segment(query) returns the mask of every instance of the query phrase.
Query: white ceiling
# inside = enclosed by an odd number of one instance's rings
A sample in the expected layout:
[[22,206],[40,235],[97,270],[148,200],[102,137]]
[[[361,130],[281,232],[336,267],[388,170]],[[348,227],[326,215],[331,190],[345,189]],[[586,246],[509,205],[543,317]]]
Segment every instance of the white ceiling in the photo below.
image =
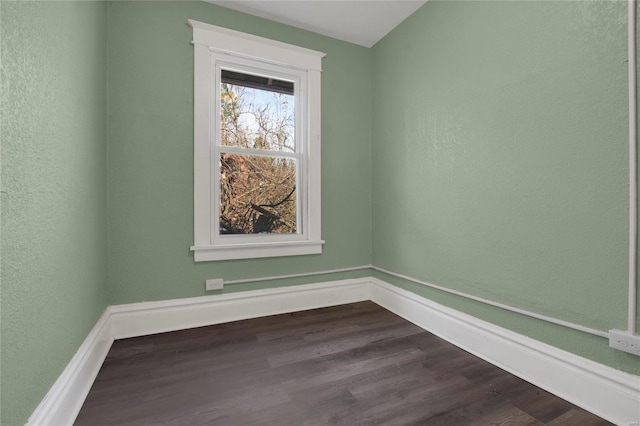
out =
[[426,2],[415,0],[277,0],[204,0],[218,5],[331,37],[368,47],[372,46]]

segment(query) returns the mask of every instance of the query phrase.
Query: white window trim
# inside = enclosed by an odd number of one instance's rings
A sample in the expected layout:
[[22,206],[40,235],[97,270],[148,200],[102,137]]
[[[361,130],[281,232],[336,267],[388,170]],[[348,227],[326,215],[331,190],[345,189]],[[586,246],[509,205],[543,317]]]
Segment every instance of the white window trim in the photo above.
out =
[[[321,105],[321,63],[324,53],[196,21],[189,19],[188,23],[193,29],[194,61],[194,244],[191,248],[196,262],[205,261],[316,254],[322,253],[321,224],[321,123],[320,119]],[[212,212],[219,189],[213,187],[214,183],[213,174],[216,170],[214,154],[215,150],[216,126],[212,119],[215,101],[212,95],[215,91],[212,86],[215,60],[220,54],[227,55],[232,62],[234,57],[238,62],[252,61],[265,67],[274,66],[283,67],[306,76],[306,106],[307,120],[306,133],[301,139],[304,161],[299,180],[302,184],[300,201],[302,232],[294,235],[280,235],[217,237],[217,224]]]

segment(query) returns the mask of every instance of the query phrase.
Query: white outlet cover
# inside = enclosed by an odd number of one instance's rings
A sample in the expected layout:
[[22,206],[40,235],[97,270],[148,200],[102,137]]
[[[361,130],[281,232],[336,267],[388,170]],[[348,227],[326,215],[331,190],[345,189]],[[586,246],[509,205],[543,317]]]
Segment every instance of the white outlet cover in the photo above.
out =
[[616,349],[630,353],[635,355],[640,356],[640,335],[633,335],[625,331],[617,330],[609,330],[609,346]]
[[221,278],[217,278],[215,279],[210,279],[206,280],[206,283],[205,287],[206,291],[219,290],[223,289],[224,283],[223,279]]

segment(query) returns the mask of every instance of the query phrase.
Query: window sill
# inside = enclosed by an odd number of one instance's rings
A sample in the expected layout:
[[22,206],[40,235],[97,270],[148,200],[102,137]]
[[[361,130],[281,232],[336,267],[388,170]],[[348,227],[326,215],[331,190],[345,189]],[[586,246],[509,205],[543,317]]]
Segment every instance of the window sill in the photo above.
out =
[[210,246],[193,246],[189,249],[194,252],[194,262],[225,260],[258,258],[317,254],[322,254],[323,239],[317,241],[296,241],[260,243],[241,244]]

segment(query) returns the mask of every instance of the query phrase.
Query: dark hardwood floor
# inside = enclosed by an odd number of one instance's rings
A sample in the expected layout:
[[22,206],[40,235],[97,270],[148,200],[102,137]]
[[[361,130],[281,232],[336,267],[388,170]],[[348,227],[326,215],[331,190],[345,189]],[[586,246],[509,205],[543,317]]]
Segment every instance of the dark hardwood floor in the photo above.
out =
[[77,418],[76,425],[140,425],[161,424],[184,425],[310,425],[327,424],[350,425],[599,425],[609,423],[473,356],[370,302],[353,304],[116,341],[113,346]]

